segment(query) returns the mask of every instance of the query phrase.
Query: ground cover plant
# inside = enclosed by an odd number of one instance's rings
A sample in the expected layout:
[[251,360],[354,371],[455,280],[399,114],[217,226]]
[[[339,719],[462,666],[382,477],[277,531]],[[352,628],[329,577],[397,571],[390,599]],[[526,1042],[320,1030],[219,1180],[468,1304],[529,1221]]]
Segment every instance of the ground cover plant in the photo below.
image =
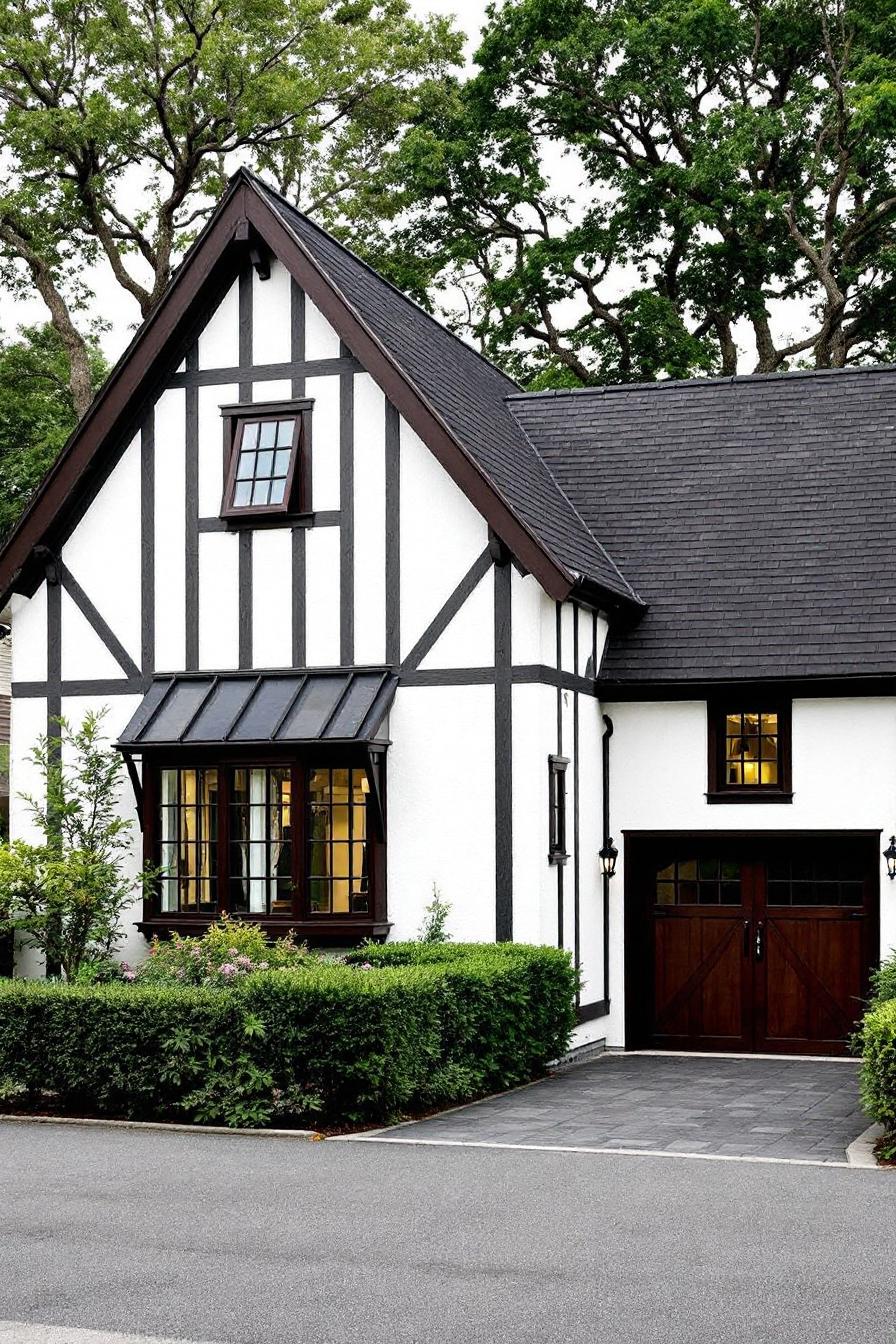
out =
[[526,1082],[566,1049],[575,1021],[576,974],[567,953],[552,948],[505,944],[406,943],[364,947],[341,958],[315,955],[289,941],[262,945],[253,926],[224,921],[201,938],[159,944],[142,968],[125,968],[111,984],[13,980],[0,983],[0,1104],[19,1110],[244,1126],[355,1126],[383,1121]]

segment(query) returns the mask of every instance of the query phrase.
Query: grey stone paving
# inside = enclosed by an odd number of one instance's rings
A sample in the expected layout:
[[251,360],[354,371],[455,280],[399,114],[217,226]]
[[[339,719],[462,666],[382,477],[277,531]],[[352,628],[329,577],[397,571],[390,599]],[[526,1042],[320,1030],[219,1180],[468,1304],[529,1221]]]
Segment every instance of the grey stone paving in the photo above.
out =
[[799,1158],[828,1162],[844,1162],[847,1146],[870,1125],[859,1106],[856,1064],[851,1061],[607,1054],[527,1087],[390,1131],[391,1137],[657,1151],[714,1155]]

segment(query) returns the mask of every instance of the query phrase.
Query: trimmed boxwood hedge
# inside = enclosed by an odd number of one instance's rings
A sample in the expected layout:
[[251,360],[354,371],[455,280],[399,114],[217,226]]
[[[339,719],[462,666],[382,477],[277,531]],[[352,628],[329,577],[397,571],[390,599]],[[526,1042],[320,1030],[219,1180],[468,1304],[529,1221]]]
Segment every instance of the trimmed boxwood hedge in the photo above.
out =
[[0,983],[0,1094],[23,1110],[54,1107],[68,1113],[147,1119],[221,1121],[234,1125],[307,1120],[306,1109],[329,1126],[371,1122],[508,1087],[533,1077],[566,1049],[573,1027],[576,974],[566,953],[551,948],[516,945],[390,944],[360,949],[341,964],[315,961],[301,968],[257,973],[226,989],[133,985],[82,986],[17,980]]
[[880,1002],[866,1014],[859,1032],[863,1059],[860,1077],[862,1104],[868,1115],[884,1127],[885,1136],[881,1143],[881,1155],[890,1160],[896,1159],[896,997]]

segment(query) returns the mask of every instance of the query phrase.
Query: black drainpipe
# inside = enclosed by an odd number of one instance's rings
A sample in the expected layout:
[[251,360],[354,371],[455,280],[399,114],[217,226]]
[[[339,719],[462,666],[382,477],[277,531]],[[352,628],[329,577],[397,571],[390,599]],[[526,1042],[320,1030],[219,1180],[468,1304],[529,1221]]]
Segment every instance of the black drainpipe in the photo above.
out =
[[[604,732],[602,738],[602,779],[603,835],[601,843],[605,843],[610,835],[610,739],[615,728],[609,715],[603,714]],[[606,1011],[610,1010],[610,952],[609,945],[610,923],[610,878],[605,872],[602,877],[603,887],[603,947],[604,977],[603,986]]]

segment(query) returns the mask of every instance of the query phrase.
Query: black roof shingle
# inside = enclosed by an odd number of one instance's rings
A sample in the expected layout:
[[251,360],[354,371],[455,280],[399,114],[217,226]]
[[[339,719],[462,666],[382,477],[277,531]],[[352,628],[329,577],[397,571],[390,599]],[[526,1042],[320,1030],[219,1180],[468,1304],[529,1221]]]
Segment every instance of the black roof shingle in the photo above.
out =
[[649,607],[637,626],[612,636],[601,677],[623,683],[879,675],[896,673],[896,595],[892,583],[896,553],[896,367],[879,367],[829,372],[695,380],[514,396],[508,404],[561,486]]

